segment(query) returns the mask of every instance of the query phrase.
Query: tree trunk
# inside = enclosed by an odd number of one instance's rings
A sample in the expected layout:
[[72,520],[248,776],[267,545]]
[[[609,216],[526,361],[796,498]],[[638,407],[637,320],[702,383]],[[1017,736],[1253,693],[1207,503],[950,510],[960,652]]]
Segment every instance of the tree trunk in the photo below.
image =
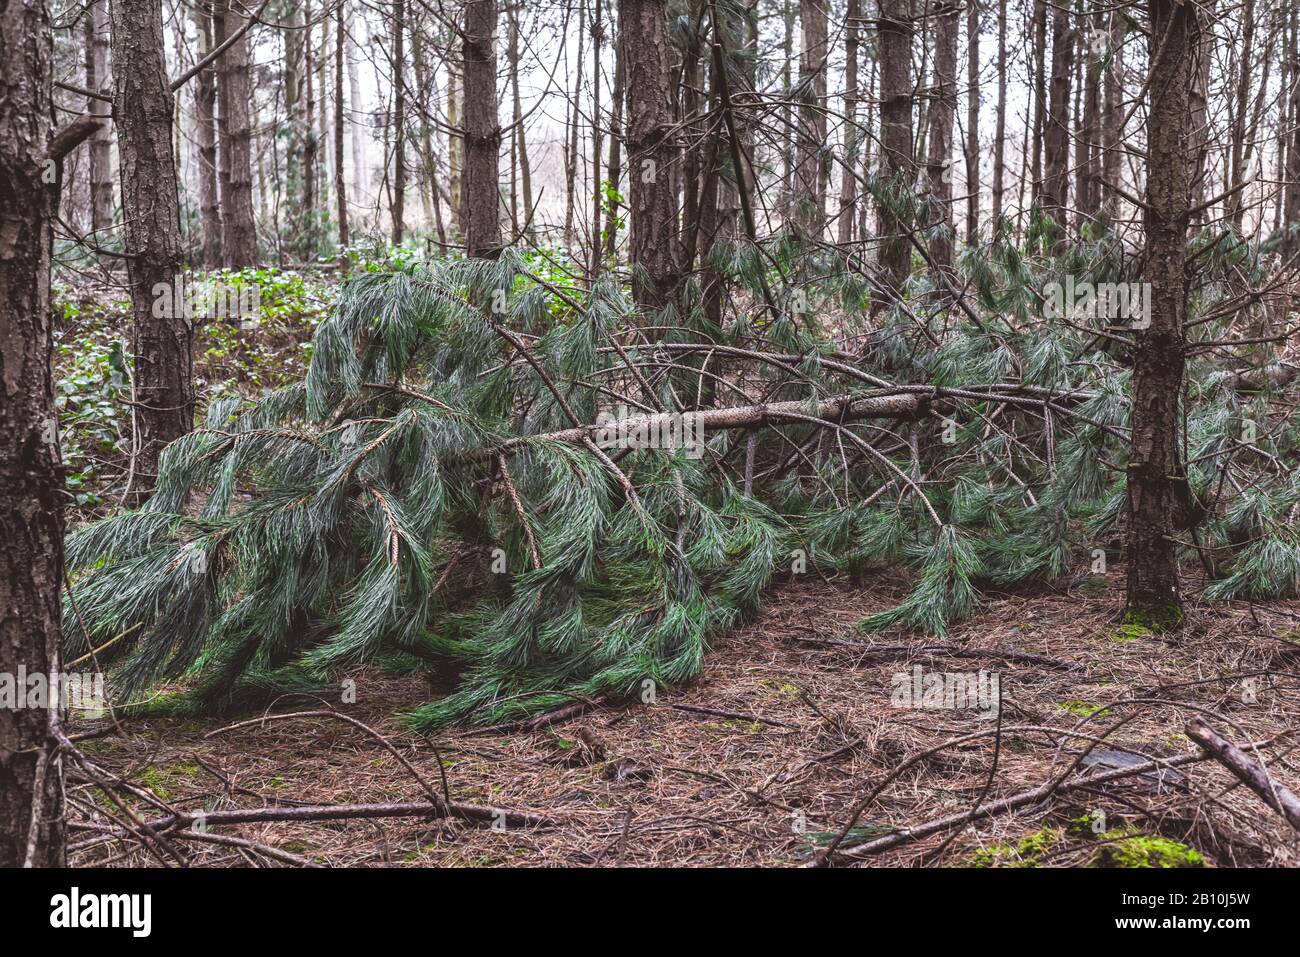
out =
[[[911,186],[914,170],[912,112],[912,31],[909,0],[881,0],[879,29],[881,138],[881,167],[886,189],[905,196]],[[898,219],[886,204],[878,204],[878,231],[881,238],[880,263],[896,295],[900,295],[910,272],[911,248],[907,233],[911,225]],[[885,297],[873,297],[872,310],[873,316],[890,303]]]
[[[53,219],[58,197],[58,169],[51,183],[45,173],[44,152],[51,133],[53,40],[46,3],[8,3],[0,7],[0,48],[4,57],[4,108],[0,115],[0,286],[0,452],[0,662],[0,673],[15,675],[19,668],[46,675],[58,670],[61,645],[60,591],[63,580],[63,484],[51,363],[53,342],[49,289]],[[0,708],[0,867],[57,867],[65,864],[62,766],[52,739],[59,717],[57,708]]]
[[[221,169],[223,238],[222,249],[225,266],[239,268],[255,264],[258,260],[256,231],[252,197],[249,37],[246,33],[219,57],[217,70]],[[215,0],[216,42],[220,44],[242,26],[244,18],[230,0]]]
[[1075,33],[1072,27],[1070,10],[1056,8],[1052,17],[1052,58],[1049,108],[1044,135],[1044,159],[1043,210],[1055,221],[1053,251],[1058,254],[1063,250],[1067,231],[1067,205],[1069,197],[1070,137],[1070,101]]
[[[1245,173],[1244,153],[1246,149],[1247,131],[1247,116],[1249,97],[1254,81],[1252,74],[1253,44],[1255,28],[1255,13],[1254,0],[1243,0],[1241,25],[1242,31],[1242,43],[1238,66],[1236,96],[1230,142],[1230,169],[1226,188],[1231,188],[1241,182]],[[1240,231],[1244,215],[1244,190],[1238,190],[1228,198],[1228,217],[1234,228]]]
[[1034,64],[1032,73],[1034,109],[1033,131],[1031,204],[1041,207],[1043,188],[1043,142],[1046,120],[1047,86],[1046,52],[1047,44],[1046,29],[1047,17],[1045,0],[1033,0],[1033,46]]
[[993,158],[992,215],[995,230],[1003,214],[1003,200],[1005,189],[1005,152],[1007,97],[1007,0],[999,0],[998,15],[998,87]]
[[976,0],[967,0],[967,41],[968,47],[967,70],[967,118],[965,158],[967,203],[965,236],[967,243],[973,245],[979,228],[980,201],[980,188],[979,109],[980,105],[979,4]]
[[[622,159],[621,154],[622,139],[621,132],[624,120],[624,108],[626,73],[622,48],[621,25],[614,44],[615,56],[615,67],[612,109],[611,133],[609,141],[606,179],[610,183],[613,194],[619,195]],[[618,218],[618,205],[611,196],[605,219],[605,255],[611,260],[615,259],[617,244]],[[523,152],[526,205],[531,206],[531,191],[528,175],[527,154]],[[521,153],[523,142],[521,137]]]
[[803,103],[800,109],[794,190],[795,220],[810,237],[820,240],[825,222],[824,192],[822,185],[822,152],[827,136],[826,106],[827,102],[826,62],[828,49],[827,0],[800,0],[800,18],[802,33],[799,82]]
[[564,240],[566,247],[572,249],[575,239],[575,220],[577,200],[576,182],[579,159],[578,147],[579,105],[581,99],[586,27],[586,0],[578,0],[577,59],[572,96],[568,104],[569,121],[566,125],[566,149],[565,154],[566,194]]
[[928,113],[929,125],[927,167],[928,189],[940,208],[941,228],[930,243],[930,255],[936,268],[945,273],[951,271],[954,255],[952,197],[953,168],[952,163],[953,129],[956,112],[957,92],[956,88],[959,9],[958,0],[939,0],[935,10],[937,26],[934,42],[934,78],[933,97]]
[[192,330],[187,317],[174,307],[182,294],[177,176],[172,145],[173,99],[164,59],[161,8],[150,0],[111,0],[112,36],[115,82],[114,111],[119,149],[120,167],[133,321],[135,454],[136,488],[150,490],[156,477],[158,456],[164,445],[192,430],[194,413]]
[[347,183],[345,172],[344,80],[346,41],[345,18],[341,4],[336,13],[336,35],[334,71],[334,95],[335,101],[334,124],[334,152],[337,230],[340,264],[345,261],[343,250],[349,245],[350,239],[347,199]]
[[592,37],[593,47],[593,61],[591,151],[590,167],[591,171],[591,189],[590,255],[589,274],[593,279],[599,274],[601,266],[601,243],[600,239],[602,187],[600,171],[601,163],[602,128],[600,114],[601,82],[601,54],[603,31],[601,0],[594,0]]
[[[1119,185],[1123,157],[1120,148],[1123,138],[1122,122],[1124,116],[1123,93],[1123,70],[1122,21],[1118,11],[1111,11],[1108,29],[1108,46],[1111,58],[1104,80],[1102,132],[1101,193],[1105,198],[1105,214],[1109,219],[1115,215],[1119,196],[1109,184]],[[1204,94],[1201,95],[1202,108],[1200,124],[1194,119],[1194,134],[1204,129]],[[1201,131],[1199,140],[1204,141],[1204,135]]]
[[501,133],[497,108],[495,39],[497,24],[497,0],[467,0],[464,17],[463,63],[464,71],[464,132],[465,166],[462,186],[461,221],[465,236],[466,252],[469,257],[495,258],[500,253],[502,242],[500,223],[499,156]]
[[405,52],[404,47],[406,6],[404,0],[394,0],[392,24],[392,39],[391,74],[394,91],[393,176],[393,187],[390,214],[392,226],[392,241],[395,246],[401,246],[405,236],[406,146]]
[[1180,401],[1185,363],[1187,278],[1185,271],[1193,145],[1189,96],[1199,38],[1197,7],[1174,0],[1150,0],[1152,60],[1148,115],[1144,278],[1151,286],[1150,326],[1140,335],[1133,374],[1132,442],[1127,469],[1128,518],[1128,614],[1152,628],[1172,628],[1182,620],[1182,610],[1175,538],[1175,515],[1186,488],[1185,468],[1180,455]]
[[[201,263],[204,269],[211,270],[219,268],[222,263],[222,220],[219,195],[216,122],[217,94],[215,71],[210,67],[201,71],[195,78],[195,139],[197,146],[200,201]],[[214,40],[211,2],[199,1],[191,10],[201,40],[199,57],[206,56],[214,47]]]
[[628,123],[626,137],[629,170],[630,262],[633,269],[633,293],[639,305],[648,310],[658,310],[670,300],[676,280],[675,249],[675,204],[671,184],[670,169],[673,153],[669,107],[669,51],[665,0],[620,0],[618,8],[626,70],[637,82],[629,83],[627,102]]
[[859,72],[858,66],[860,19],[859,0],[847,0],[845,31],[845,49],[846,55],[845,78],[843,153],[843,161],[838,220],[838,243],[845,244],[852,242],[857,196],[857,185],[855,161],[862,139],[857,126],[857,119]]
[[370,189],[369,172],[366,162],[365,131],[368,127],[362,110],[363,102],[360,78],[359,60],[360,56],[356,39],[356,15],[354,6],[349,5],[346,20],[347,44],[348,101],[351,109],[350,138],[353,162],[351,195],[353,204],[365,204]]
[[[92,230],[97,233],[113,226],[113,194],[111,148],[111,124],[106,121],[100,124],[91,138],[89,148],[89,165],[91,222]],[[109,79],[109,22],[107,0],[92,0],[86,20],[86,85],[89,90],[99,92]],[[89,110],[91,115],[105,118],[109,116],[110,104],[100,99],[89,99]]]
[[[1095,218],[1100,208],[1100,185],[1101,85],[1103,61],[1106,51],[1105,44],[1085,42],[1081,47],[1083,51],[1083,104],[1076,160],[1077,174],[1076,205],[1076,230]],[[1081,14],[1080,22],[1085,37],[1103,37],[1101,14]]]

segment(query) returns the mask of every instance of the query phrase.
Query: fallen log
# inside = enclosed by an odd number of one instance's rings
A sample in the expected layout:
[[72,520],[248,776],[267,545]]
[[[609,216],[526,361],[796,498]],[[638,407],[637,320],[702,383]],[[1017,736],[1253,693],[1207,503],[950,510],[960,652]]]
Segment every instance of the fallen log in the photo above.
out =
[[[180,827],[190,827],[197,821],[208,827],[234,824],[276,822],[299,822],[367,818],[410,817],[444,817],[444,810],[441,804],[422,802],[330,805],[218,810],[203,812],[178,811],[146,822],[150,827],[165,831]],[[502,822],[508,827],[552,827],[557,823],[554,819],[538,814],[464,803],[452,803],[451,817],[488,823]]]
[[1272,779],[1263,764],[1227,740],[1200,718],[1194,718],[1185,725],[1186,734],[1229,770],[1276,811],[1283,815],[1295,830],[1300,831],[1300,798],[1283,786]]

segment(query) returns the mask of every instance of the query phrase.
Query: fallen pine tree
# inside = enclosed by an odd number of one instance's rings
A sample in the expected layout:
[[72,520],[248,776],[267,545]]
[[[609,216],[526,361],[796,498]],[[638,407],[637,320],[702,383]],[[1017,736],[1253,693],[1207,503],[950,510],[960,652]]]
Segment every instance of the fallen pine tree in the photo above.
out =
[[[337,309],[318,329],[306,380],[250,404],[233,397],[210,405],[205,425],[167,447],[151,499],[74,532],[67,546],[75,600],[65,609],[69,659],[102,648],[120,700],[166,679],[185,678],[191,692],[167,707],[221,711],[288,690],[322,689],[365,662],[434,673],[453,690],[408,715],[415,727],[514,720],[594,695],[632,697],[689,680],[700,670],[708,644],[754,612],[774,578],[818,570],[859,576],[900,563],[916,570],[914,590],[897,606],[866,618],[867,631],[897,626],[939,635],[978,606],[978,587],[1050,580],[1117,554],[1124,499],[1128,373],[1109,339],[1074,324],[1034,318],[1031,289],[1071,263],[1052,263],[1036,276],[1005,246],[967,264],[983,319],[971,322],[938,301],[925,315],[902,303],[865,329],[868,280],[830,260],[816,281],[857,335],[851,352],[812,313],[747,307],[773,294],[772,250],[742,244],[715,252],[712,263],[738,290],[726,329],[710,322],[697,288],[688,283],[680,309],[647,322],[608,275],[584,295],[537,281],[517,250],[494,261],[443,261],[350,280]],[[1209,349],[1194,365],[1188,415],[1188,552],[1215,573],[1211,597],[1291,595],[1300,556],[1291,526],[1300,484],[1280,466],[1296,447],[1293,427],[1272,421],[1268,393],[1243,398],[1235,389],[1242,360],[1219,361]],[[1091,269],[1123,271],[1125,259],[1100,243]],[[700,436],[697,448],[643,441],[664,431]],[[1228,317],[1203,324],[1206,338],[1223,334]],[[1240,442],[1242,420],[1259,423],[1250,443]]]

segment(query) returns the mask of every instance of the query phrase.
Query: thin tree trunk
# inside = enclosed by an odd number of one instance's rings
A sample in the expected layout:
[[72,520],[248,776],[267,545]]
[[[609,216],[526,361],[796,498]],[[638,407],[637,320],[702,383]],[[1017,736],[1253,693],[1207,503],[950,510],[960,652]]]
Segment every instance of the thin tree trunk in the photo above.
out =
[[350,127],[350,138],[353,162],[351,195],[354,203],[365,203],[370,191],[369,172],[366,162],[365,130],[369,127],[364,118],[362,93],[360,79],[359,60],[360,56],[355,34],[356,24],[355,7],[349,4],[346,21],[347,44],[348,103],[352,112]]
[[[392,23],[392,43],[391,74],[394,91],[393,140],[393,187],[390,211],[393,245],[400,246],[405,238],[406,142],[405,52],[404,47],[406,9],[405,0],[394,0]],[[495,106],[495,92],[492,100]]]
[[[220,118],[218,125],[220,140],[223,238],[222,249],[225,265],[238,268],[255,264],[258,260],[256,231],[252,195],[251,127],[249,111],[250,99],[250,68],[249,37],[246,33],[219,58],[217,75]],[[220,43],[240,29],[244,18],[231,0],[216,0],[216,43]]]
[[564,240],[566,247],[572,249],[575,239],[575,220],[577,200],[576,183],[579,162],[578,135],[584,56],[586,45],[582,40],[586,32],[586,0],[578,0],[578,28],[577,59],[572,96],[568,105],[569,121],[566,127],[567,140],[566,147],[566,194]]
[[845,50],[846,54],[844,110],[843,159],[838,220],[838,243],[845,244],[852,242],[857,196],[857,186],[855,160],[862,138],[857,127],[857,112],[859,93],[859,48],[860,14],[859,0],[847,0],[845,31]]
[[[881,163],[886,189],[904,197],[911,188],[914,172],[912,114],[912,31],[909,0],[880,0],[879,43],[880,59]],[[895,294],[900,296],[910,272],[911,248],[907,233],[911,225],[896,217],[887,204],[879,204],[878,231],[882,241],[880,261]],[[871,311],[876,314],[890,303],[887,297],[875,296]]]
[[967,204],[965,237],[968,244],[973,245],[979,228],[980,208],[980,143],[979,139],[980,75],[979,33],[980,23],[978,0],[966,0],[967,6],[967,118],[965,159]]
[[[1115,215],[1119,196],[1111,184],[1118,186],[1122,170],[1120,145],[1123,141],[1122,121],[1124,116],[1123,95],[1123,66],[1122,22],[1119,11],[1111,11],[1108,29],[1108,47],[1111,60],[1104,79],[1104,104],[1102,124],[1102,194],[1105,198],[1105,214],[1108,219]],[[1203,144],[1204,112],[1204,93],[1201,97],[1202,108],[1200,121],[1193,117],[1194,135],[1199,135]],[[1203,162],[1203,156],[1198,162],[1198,170]]]
[[[4,51],[4,109],[0,121],[0,196],[4,196],[3,227],[0,231],[0,358],[0,507],[0,673],[15,675],[20,668],[46,675],[59,670],[61,631],[60,591],[63,583],[63,480],[51,368],[53,332],[49,293],[53,220],[60,185],[45,178],[44,152],[51,133],[53,39],[49,10],[45,3],[8,3],[0,7],[0,51]],[[0,708],[0,867],[59,867],[65,864],[62,767],[53,738],[60,717],[56,708]]]
[[1034,104],[1031,205],[1041,206],[1043,189],[1043,159],[1047,96],[1047,39],[1046,34],[1047,16],[1045,0],[1033,0],[1034,61],[1033,72],[1033,94]]
[[995,230],[1003,214],[1003,201],[1005,189],[1005,158],[1007,91],[1007,0],[999,0],[998,13],[998,87],[993,157],[992,216]]
[[336,13],[336,34],[334,72],[334,94],[335,100],[334,123],[334,167],[336,199],[337,237],[340,264],[345,263],[344,251],[350,242],[347,196],[347,183],[344,158],[345,151],[344,86],[346,39],[345,17],[342,3]]
[[[1242,43],[1238,66],[1236,97],[1230,141],[1230,168],[1227,189],[1241,182],[1245,171],[1244,156],[1247,134],[1247,117],[1249,97],[1254,81],[1252,73],[1253,43],[1256,24],[1254,0],[1243,0],[1241,25],[1242,31]],[[1235,229],[1240,230],[1244,214],[1244,190],[1237,190],[1228,200],[1228,218]]]
[[802,34],[799,80],[803,103],[800,109],[794,191],[796,221],[809,236],[820,240],[825,222],[821,152],[827,138],[826,103],[827,95],[826,64],[828,47],[827,0],[800,0],[800,19]]
[[[620,195],[622,130],[624,118],[625,76],[625,67],[622,49],[622,30],[621,24],[614,43],[615,61],[614,85],[611,105],[613,116],[609,141],[606,179],[611,184],[612,195]],[[618,223],[618,205],[611,196],[605,219],[605,255],[612,261],[616,255]],[[523,152],[523,163],[525,202],[531,209],[531,193],[526,152]]]
[[594,0],[592,37],[593,45],[593,77],[591,147],[591,188],[590,260],[589,273],[593,279],[599,274],[601,266],[601,244],[600,237],[602,186],[600,173],[602,137],[600,114],[601,84],[601,51],[603,35],[601,0]]
[[[100,124],[90,139],[89,150],[90,205],[92,230],[97,233],[113,226],[113,193],[111,147],[111,123],[105,121]],[[86,20],[86,89],[99,92],[109,79],[109,21],[107,0],[92,0]],[[110,105],[101,99],[90,99],[89,112],[94,116],[108,118]]]
[[928,115],[929,125],[927,167],[928,188],[940,210],[940,227],[930,242],[930,255],[936,268],[943,272],[951,272],[954,255],[952,193],[953,172],[952,167],[953,130],[957,103],[957,52],[960,9],[957,0],[938,0],[934,13],[937,23],[934,41],[934,93]]
[[[215,70],[210,67],[201,71],[195,78],[195,138],[197,146],[200,201],[201,258],[203,268],[210,270],[219,268],[222,263],[222,221],[218,183],[217,136],[216,123],[217,91]],[[212,4],[209,0],[199,0],[191,10],[201,41],[200,56],[206,56],[214,47]]]
[[1185,364],[1187,279],[1186,233],[1189,219],[1190,173],[1195,148],[1191,131],[1190,91],[1199,39],[1198,8],[1173,0],[1150,0],[1152,60],[1148,115],[1144,279],[1151,284],[1151,322],[1139,339],[1133,374],[1132,440],[1127,471],[1129,529],[1127,613],[1151,628],[1175,628],[1182,618],[1175,520],[1181,497],[1186,494],[1185,466],[1180,457],[1180,402]]
[[464,71],[464,127],[465,167],[462,188],[461,209],[467,255],[473,258],[496,258],[502,246],[500,222],[499,157],[501,134],[497,108],[495,35],[497,27],[497,0],[467,0],[464,15],[463,63]]
[[[1078,169],[1077,209],[1076,228],[1081,229],[1083,225],[1096,217],[1100,206],[1100,183],[1101,89],[1103,59],[1105,55],[1105,45],[1085,43],[1081,48],[1084,52],[1083,63],[1083,105],[1076,162]],[[1093,37],[1102,36],[1100,14],[1081,14],[1081,26],[1088,28],[1084,35]]]
[[[431,206],[432,216],[439,244],[445,246],[448,240],[443,214],[438,181],[438,155],[434,140],[433,126],[426,118],[421,124],[420,145],[422,174],[421,179],[421,192]],[[418,95],[424,117],[436,116],[439,108],[436,81],[433,73],[428,64],[423,30],[419,28],[412,31],[412,50]]]

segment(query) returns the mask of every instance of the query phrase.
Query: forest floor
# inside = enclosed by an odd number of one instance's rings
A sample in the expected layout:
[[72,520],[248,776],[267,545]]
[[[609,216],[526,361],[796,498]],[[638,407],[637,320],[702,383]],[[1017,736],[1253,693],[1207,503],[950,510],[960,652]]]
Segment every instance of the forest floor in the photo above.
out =
[[[212,834],[241,837],[327,866],[546,866],[559,865],[798,866],[844,826],[857,803],[889,779],[840,849],[1040,787],[1065,771],[1091,742],[1066,732],[1107,738],[1091,756],[1093,772],[1104,772],[1128,754],[1167,758],[1201,753],[1184,733],[1185,722],[1198,712],[1239,745],[1254,741],[1277,782],[1300,791],[1300,673],[1300,603],[1199,607],[1183,632],[1170,640],[1117,625],[1123,581],[1112,572],[1065,592],[990,597],[979,614],[942,641],[857,634],[857,620],[902,598],[904,582],[876,579],[859,586],[815,581],[778,587],[757,619],[714,647],[697,682],[633,707],[596,706],[544,728],[519,731],[454,730],[430,739],[404,733],[396,713],[429,700],[424,680],[357,673],[355,705],[327,704],[382,735],[434,789],[442,790],[438,753],[452,801],[547,815],[550,828],[420,818],[254,823],[213,827]],[[1300,845],[1287,824],[1218,764],[1208,761],[1081,789],[860,858],[870,866],[1283,866],[1300,864]],[[223,723],[138,718],[116,733],[107,721],[76,723],[73,734],[102,733],[79,744],[92,760],[157,798],[134,805],[140,816],[159,816],[165,807],[189,811],[305,805],[428,801],[426,790],[382,744],[359,727],[325,716],[248,725],[213,735]],[[998,673],[1002,709],[920,710],[894,702],[895,676],[916,666],[930,671]],[[91,829],[71,836],[77,865],[154,863],[138,842],[97,841]],[[182,849],[194,865],[274,863],[258,850],[186,841]],[[102,827],[103,795],[85,785],[71,788],[74,822]],[[275,711],[320,710],[322,702],[285,699]],[[908,758],[938,748],[893,777]],[[943,743],[980,731],[984,735],[939,749]],[[952,658],[935,648],[979,654]]]

